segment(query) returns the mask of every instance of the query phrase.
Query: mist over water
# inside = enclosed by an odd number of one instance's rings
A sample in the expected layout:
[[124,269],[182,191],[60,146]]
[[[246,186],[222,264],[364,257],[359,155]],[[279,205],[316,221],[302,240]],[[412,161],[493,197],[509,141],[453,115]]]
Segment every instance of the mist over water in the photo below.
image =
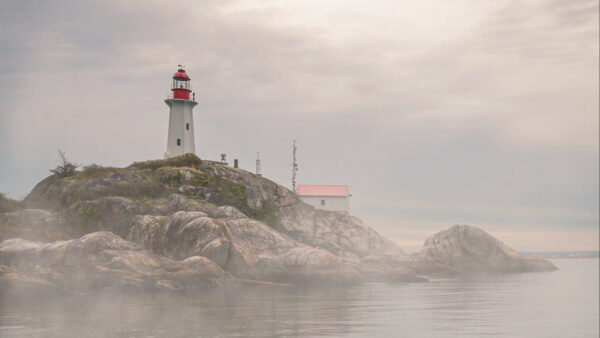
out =
[[599,259],[553,260],[560,270],[553,272],[480,277],[469,280],[440,279],[429,282],[391,285],[376,283],[346,288],[326,288],[322,289],[257,287],[231,287],[194,293],[162,293],[133,295],[99,294],[27,301],[5,300],[0,308],[0,337],[236,337],[306,336],[357,337],[373,336],[442,337],[534,337],[599,337]]

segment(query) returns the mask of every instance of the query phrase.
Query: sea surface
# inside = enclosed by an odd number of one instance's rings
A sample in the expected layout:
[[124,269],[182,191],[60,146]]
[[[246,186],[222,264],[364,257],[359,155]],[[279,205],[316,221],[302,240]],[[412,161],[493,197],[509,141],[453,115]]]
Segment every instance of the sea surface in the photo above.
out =
[[425,283],[393,284],[372,283],[356,287],[311,289],[288,287],[233,287],[194,293],[163,293],[146,295],[102,294],[43,299],[34,301],[0,300],[0,337],[286,337],[309,336],[342,337],[599,337],[599,259],[558,259],[553,261],[560,269],[554,272],[480,277],[469,280],[440,279]]

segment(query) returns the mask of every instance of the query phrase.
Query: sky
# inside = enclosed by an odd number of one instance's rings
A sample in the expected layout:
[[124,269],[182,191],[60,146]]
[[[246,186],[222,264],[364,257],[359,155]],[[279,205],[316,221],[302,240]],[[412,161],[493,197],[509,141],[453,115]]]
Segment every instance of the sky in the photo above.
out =
[[57,165],[59,147],[75,163],[126,166],[134,161],[161,158],[166,148],[168,109],[164,102],[178,64],[185,65],[199,104],[195,109],[196,153],[203,159],[218,160],[221,153],[240,160],[240,167],[253,172],[257,150],[261,152],[263,176],[291,188],[291,141],[298,140],[298,184],[348,184],[352,195],[350,212],[409,252],[418,251],[426,237],[457,223],[479,226],[519,251],[599,250],[599,1],[428,1],[307,0],[287,1],[31,1],[3,0],[0,4],[0,191],[13,198],[22,198]]

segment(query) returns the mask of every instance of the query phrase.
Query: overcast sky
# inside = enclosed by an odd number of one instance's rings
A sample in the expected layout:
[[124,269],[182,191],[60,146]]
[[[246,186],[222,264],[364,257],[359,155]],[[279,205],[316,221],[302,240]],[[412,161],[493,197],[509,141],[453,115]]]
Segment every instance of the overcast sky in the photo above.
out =
[[253,171],[256,151],[260,149],[264,176],[291,187],[291,142],[298,139],[299,184],[349,184],[352,195],[351,212],[410,252],[418,250],[426,237],[459,222],[483,227],[517,250],[559,250],[598,249],[599,171],[599,34],[598,1],[347,1],[43,1],[2,0],[0,10],[0,191],[20,199],[57,164],[57,148],[64,149],[71,161],[124,167],[136,160],[162,157],[166,148],[168,109],[164,102],[177,64],[185,64],[199,103],[195,110],[196,150],[201,158],[217,160],[221,152],[239,160],[242,168]]

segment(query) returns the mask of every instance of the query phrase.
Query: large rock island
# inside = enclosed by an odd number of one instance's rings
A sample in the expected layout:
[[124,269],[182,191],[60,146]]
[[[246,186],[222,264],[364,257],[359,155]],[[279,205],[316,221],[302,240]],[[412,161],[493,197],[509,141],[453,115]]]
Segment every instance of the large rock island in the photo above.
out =
[[357,218],[344,213],[318,210],[300,201],[290,190],[267,179],[239,169],[200,159],[190,154],[165,160],[137,162],[126,168],[110,168],[93,165],[67,175],[53,175],[40,182],[23,201],[0,200],[0,286],[22,286],[81,292],[110,288],[145,289],[187,289],[219,285],[227,281],[262,281],[301,284],[345,284],[372,281],[424,281],[423,276],[434,273],[459,273],[467,271],[510,272],[545,271],[556,268],[544,259],[527,260],[482,230],[467,226],[454,227],[429,238],[420,254],[408,256],[396,244],[380,235]]
[[459,275],[483,273],[513,273],[557,270],[553,264],[540,256],[533,256],[526,259],[522,257],[514,250],[481,229],[466,225],[454,225],[450,229],[442,231],[426,239],[422,251],[412,257],[411,265],[416,271],[426,274],[447,274]]

